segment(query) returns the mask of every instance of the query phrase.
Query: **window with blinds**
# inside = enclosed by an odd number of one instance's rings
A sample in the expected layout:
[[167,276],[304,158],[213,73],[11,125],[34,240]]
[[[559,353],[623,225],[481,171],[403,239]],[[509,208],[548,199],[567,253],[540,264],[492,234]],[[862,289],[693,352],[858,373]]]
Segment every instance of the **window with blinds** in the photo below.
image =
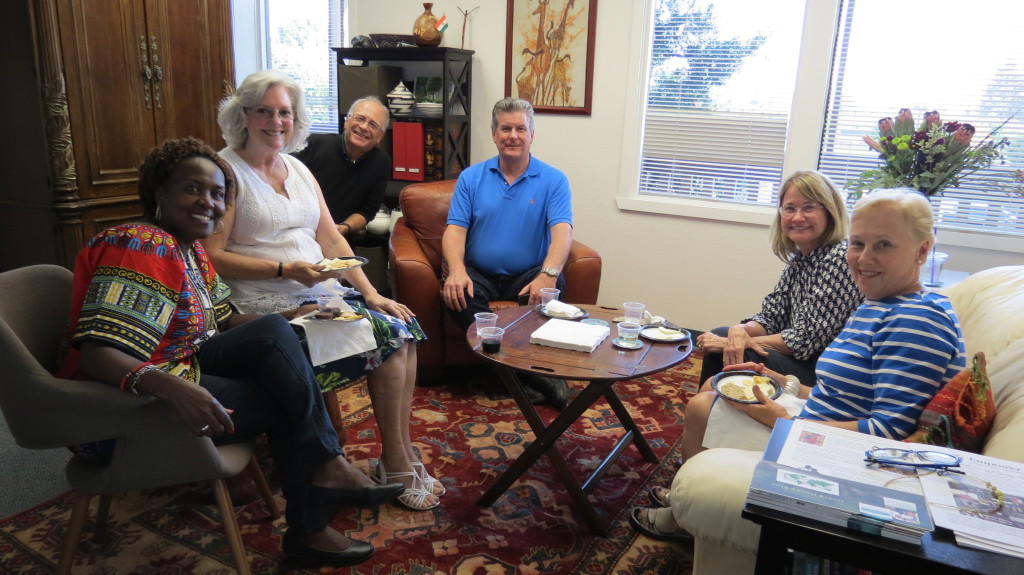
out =
[[1014,171],[1024,168],[1024,101],[1024,21],[1015,15],[1016,3],[1008,0],[974,0],[967,5],[957,0],[846,0],[841,12],[819,168],[840,185],[881,162],[862,140],[864,134],[877,138],[877,120],[896,116],[901,107],[913,110],[915,125],[920,127],[925,111],[938,111],[943,122],[953,121],[972,124],[976,130],[972,145],[1016,114],[998,133],[1013,142],[1004,152],[1006,160],[962,179],[958,188],[949,188],[933,202],[939,228],[1024,236],[1024,198],[1009,191]]
[[312,132],[338,132],[339,116],[343,116],[348,110],[338,111],[337,106],[337,70],[335,54],[331,47],[342,46],[345,35],[345,0],[265,0],[264,13],[266,17],[266,67],[283,71],[295,78],[306,89],[307,105],[313,122]]
[[772,205],[781,172],[795,81],[804,0],[777,0],[769,3],[758,0],[654,0],[653,28],[639,185],[640,194]]

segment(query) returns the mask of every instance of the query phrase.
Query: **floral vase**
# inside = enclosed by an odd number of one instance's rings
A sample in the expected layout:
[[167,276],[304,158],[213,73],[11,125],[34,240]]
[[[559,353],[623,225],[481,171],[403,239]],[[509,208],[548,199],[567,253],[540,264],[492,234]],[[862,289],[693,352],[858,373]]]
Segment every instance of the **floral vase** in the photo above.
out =
[[413,33],[416,44],[421,47],[433,47],[438,46],[441,42],[441,33],[434,27],[438,19],[430,12],[434,3],[424,2],[424,13],[417,18],[414,24]]

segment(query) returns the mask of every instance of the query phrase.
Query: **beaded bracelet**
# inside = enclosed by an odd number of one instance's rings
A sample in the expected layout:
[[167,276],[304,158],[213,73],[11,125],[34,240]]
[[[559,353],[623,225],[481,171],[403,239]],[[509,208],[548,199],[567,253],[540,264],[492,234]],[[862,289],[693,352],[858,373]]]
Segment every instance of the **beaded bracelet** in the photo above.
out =
[[142,395],[138,388],[142,378],[146,373],[160,369],[155,364],[145,363],[137,366],[127,373],[120,383],[120,390],[129,390],[136,395]]

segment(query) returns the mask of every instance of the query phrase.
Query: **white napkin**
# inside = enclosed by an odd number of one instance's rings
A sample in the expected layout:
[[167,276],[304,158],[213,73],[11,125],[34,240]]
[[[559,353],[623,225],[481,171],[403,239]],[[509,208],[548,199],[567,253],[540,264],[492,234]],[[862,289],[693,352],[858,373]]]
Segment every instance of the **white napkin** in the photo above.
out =
[[581,314],[582,310],[579,308],[562,302],[558,300],[550,300],[545,306],[544,310],[548,315],[558,317],[575,317]]
[[[311,363],[316,366],[324,365],[333,361],[374,349],[376,344],[371,323],[365,318],[355,322],[316,320],[311,317],[316,311],[301,317],[291,320],[292,324],[302,327],[306,333],[307,343]],[[343,311],[355,311],[340,297],[331,301],[331,305]]]
[[530,343],[577,351],[592,352],[610,333],[609,326],[595,325],[559,319],[551,319],[531,334]]
[[[771,429],[738,410],[726,404],[729,400],[718,397],[711,408],[702,445],[707,448],[724,447],[755,451],[764,451],[771,433]],[[790,416],[798,415],[807,401],[787,393],[783,393],[775,401],[784,407]]]

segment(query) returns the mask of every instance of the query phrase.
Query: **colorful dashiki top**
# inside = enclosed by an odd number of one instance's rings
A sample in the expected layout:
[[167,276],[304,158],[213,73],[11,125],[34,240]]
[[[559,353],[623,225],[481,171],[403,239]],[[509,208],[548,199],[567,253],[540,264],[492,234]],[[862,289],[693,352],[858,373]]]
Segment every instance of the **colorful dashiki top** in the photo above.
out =
[[67,378],[84,378],[79,372],[79,347],[84,340],[96,340],[152,364],[169,373],[193,381],[199,380],[199,367],[193,359],[196,348],[216,333],[216,326],[232,314],[227,302],[231,290],[220,280],[200,242],[194,242],[190,251],[182,248],[174,237],[158,227],[139,224],[126,224],[105,231],[94,237],[76,258],[69,328],[64,341],[64,353],[56,376]]

